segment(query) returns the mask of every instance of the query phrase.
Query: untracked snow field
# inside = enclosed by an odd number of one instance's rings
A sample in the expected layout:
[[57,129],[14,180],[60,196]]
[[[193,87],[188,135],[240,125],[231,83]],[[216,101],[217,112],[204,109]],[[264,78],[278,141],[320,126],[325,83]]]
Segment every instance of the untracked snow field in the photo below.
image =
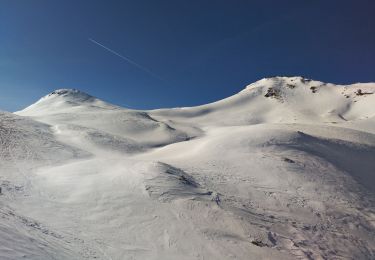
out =
[[202,106],[144,111],[126,109],[107,103],[78,90],[66,89],[56,90],[25,109],[16,113],[0,112],[0,259],[172,259],[375,259],[375,83],[335,85],[298,77],[274,77],[260,80],[248,86],[242,91],[226,99]]

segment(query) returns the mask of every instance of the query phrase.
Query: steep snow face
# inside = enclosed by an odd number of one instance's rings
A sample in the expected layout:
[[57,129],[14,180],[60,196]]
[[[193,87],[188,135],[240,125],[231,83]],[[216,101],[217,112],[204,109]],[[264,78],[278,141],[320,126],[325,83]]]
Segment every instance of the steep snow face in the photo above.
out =
[[126,109],[109,104],[77,90],[57,90],[16,114],[0,113],[0,185],[2,192],[0,199],[0,258],[11,259],[203,259],[375,259],[375,177],[375,83],[340,86],[298,77],[275,77],[258,81],[231,97],[210,104],[194,107],[140,111]]

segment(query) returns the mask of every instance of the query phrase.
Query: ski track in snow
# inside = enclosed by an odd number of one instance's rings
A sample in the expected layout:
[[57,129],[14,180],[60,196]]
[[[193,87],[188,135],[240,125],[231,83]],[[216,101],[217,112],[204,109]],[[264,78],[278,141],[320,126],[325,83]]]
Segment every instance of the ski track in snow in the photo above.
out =
[[339,86],[297,77],[275,77],[255,82],[236,95],[214,103],[196,107],[138,111],[125,109],[109,104],[77,90],[56,90],[29,107],[14,114],[0,112],[0,259],[371,259],[375,258],[375,199],[374,194],[375,174],[375,93],[375,83]]

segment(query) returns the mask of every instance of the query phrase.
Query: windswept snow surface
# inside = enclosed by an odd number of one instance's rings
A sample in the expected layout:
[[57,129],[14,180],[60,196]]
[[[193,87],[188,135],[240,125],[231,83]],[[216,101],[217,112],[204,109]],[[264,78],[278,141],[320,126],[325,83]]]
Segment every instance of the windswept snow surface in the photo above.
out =
[[130,110],[109,104],[80,91],[68,89],[56,90],[25,109],[14,113],[0,112],[0,259],[308,259],[375,259],[375,84],[332,85],[299,77],[274,77],[255,82],[239,93],[221,101],[196,107],[144,111]]

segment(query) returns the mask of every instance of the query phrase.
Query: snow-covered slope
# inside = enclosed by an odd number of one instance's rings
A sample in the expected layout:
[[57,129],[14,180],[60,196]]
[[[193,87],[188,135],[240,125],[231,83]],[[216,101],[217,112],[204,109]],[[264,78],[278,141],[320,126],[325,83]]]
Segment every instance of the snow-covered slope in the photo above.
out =
[[[88,158],[90,153],[57,141],[49,126],[29,119],[5,112],[0,112],[0,186],[1,190],[0,203],[0,259],[20,259],[26,257],[37,259],[41,256],[53,258],[53,257],[69,259],[79,249],[68,249],[67,246],[69,242],[63,239],[59,239],[61,235],[55,232],[52,227],[45,226],[36,220],[29,217],[27,212],[21,213],[21,207],[19,203],[23,198],[31,198],[36,191],[38,193],[43,192],[34,186],[32,172],[41,167],[46,167],[67,162],[73,160]],[[38,196],[35,196],[37,206],[41,207]]]
[[[241,92],[223,100],[206,105],[190,108],[161,109],[153,112],[154,115],[168,116],[172,118],[177,117],[182,117],[186,119],[193,118],[195,122],[205,125],[243,125],[265,123],[336,123],[370,118],[375,116],[373,106],[375,99],[373,83],[363,84],[356,84],[345,86],[329,84],[300,77],[275,77],[273,78],[266,78],[249,85]],[[356,93],[360,88],[360,94]]]
[[[81,136],[82,140],[90,140],[97,144],[106,145],[110,143],[109,149],[112,149],[111,145],[115,142],[116,149],[123,147],[130,151],[134,149],[127,149],[125,143],[129,143],[137,151],[144,148],[155,147],[189,139],[190,135],[176,129],[165,123],[157,121],[146,112],[125,109],[106,103],[78,90],[63,89],[55,91],[48,95],[42,98],[34,104],[21,111],[15,113],[23,116],[29,116],[39,121],[53,125],[57,132],[69,133],[71,135]],[[195,131],[191,131],[193,135]]]
[[299,77],[274,77],[255,82],[239,93],[218,102],[196,107],[140,111],[127,109],[112,105],[77,90],[57,90],[16,114],[0,113],[0,182],[1,188],[0,259],[169,259],[373,259],[375,255],[375,85],[371,83],[344,86],[328,84]]

